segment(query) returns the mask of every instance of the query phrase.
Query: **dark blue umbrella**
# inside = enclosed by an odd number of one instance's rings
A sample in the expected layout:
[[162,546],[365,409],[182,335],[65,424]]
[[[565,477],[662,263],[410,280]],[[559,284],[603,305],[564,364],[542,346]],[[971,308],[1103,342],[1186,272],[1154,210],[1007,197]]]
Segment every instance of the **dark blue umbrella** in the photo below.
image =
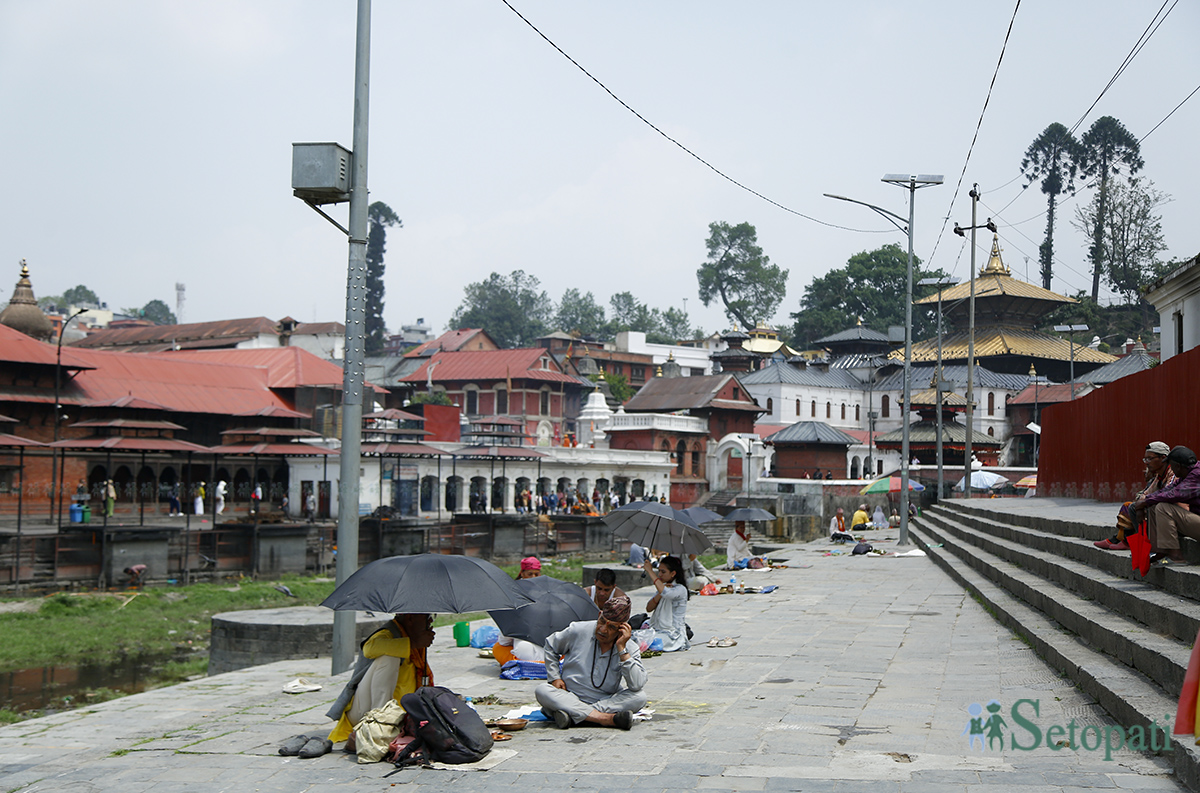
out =
[[648,501],[644,502],[633,502],[609,513],[601,519],[613,529],[614,536],[628,539],[637,544],[652,549],[665,551],[675,554],[701,554],[714,544],[699,528],[690,516],[665,504]]
[[720,514],[703,506],[693,506],[681,511],[690,517],[697,525],[714,521],[725,520]]
[[565,628],[572,622],[596,620],[599,610],[586,590],[578,585],[547,576],[518,580],[517,585],[533,602],[514,609],[489,611],[490,616],[505,636],[528,641],[541,647],[545,642],[547,637]]
[[764,521],[775,520],[776,516],[765,510],[757,508],[740,508],[732,511],[723,517],[725,521]]
[[421,554],[390,557],[370,562],[346,579],[321,605],[333,610],[387,613],[463,613],[503,608],[514,608],[532,602],[503,570],[484,560],[460,555]]

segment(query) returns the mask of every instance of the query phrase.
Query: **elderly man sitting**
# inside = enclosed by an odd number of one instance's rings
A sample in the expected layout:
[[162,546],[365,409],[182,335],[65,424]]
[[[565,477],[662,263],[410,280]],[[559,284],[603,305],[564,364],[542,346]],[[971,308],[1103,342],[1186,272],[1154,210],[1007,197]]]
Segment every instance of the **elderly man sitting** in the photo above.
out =
[[[537,686],[535,695],[543,710],[561,730],[584,722],[630,730],[634,714],[648,702],[643,690],[647,677],[636,642],[629,644],[632,631],[628,621],[632,604],[627,596],[615,596],[605,603],[595,623],[584,621],[571,623],[568,627],[548,637],[544,647],[547,681]],[[561,656],[561,665],[554,661]]]
[[1164,564],[1187,564],[1181,549],[1179,535],[1182,534],[1200,542],[1200,465],[1194,452],[1187,447],[1175,446],[1167,456],[1168,464],[1178,480],[1172,485],[1137,499],[1131,505],[1134,510],[1146,509],[1148,519],[1149,539],[1155,555],[1152,560]]

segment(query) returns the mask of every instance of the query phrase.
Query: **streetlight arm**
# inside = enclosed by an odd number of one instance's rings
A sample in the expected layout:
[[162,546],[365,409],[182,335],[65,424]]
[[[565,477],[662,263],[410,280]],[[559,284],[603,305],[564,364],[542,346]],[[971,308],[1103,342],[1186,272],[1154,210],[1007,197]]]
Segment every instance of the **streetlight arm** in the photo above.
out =
[[858,200],[839,195],[826,193],[823,196],[831,198],[861,205],[866,207],[874,211],[882,216],[904,233],[908,233],[907,219],[886,209]]

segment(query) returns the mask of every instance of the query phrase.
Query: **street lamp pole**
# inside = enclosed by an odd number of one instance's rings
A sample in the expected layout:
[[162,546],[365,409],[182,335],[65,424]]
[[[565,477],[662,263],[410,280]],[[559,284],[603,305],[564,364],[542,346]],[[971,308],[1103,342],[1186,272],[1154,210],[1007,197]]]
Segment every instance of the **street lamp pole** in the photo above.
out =
[[[1038,378],[1034,364],[1031,363],[1029,373],[1030,378],[1034,381],[1035,403],[1033,414],[1032,423],[1038,426]],[[1033,446],[1032,457],[1033,467],[1037,468],[1037,459],[1038,431],[1031,431],[1033,438]]]
[[909,485],[911,407],[912,313],[913,279],[913,231],[915,212],[915,191],[923,187],[941,184],[944,180],[942,175],[916,175],[886,174],[881,181],[901,186],[909,191],[909,215],[907,219],[897,214],[868,203],[838,195],[824,194],[829,197],[863,205],[879,214],[908,236],[908,250],[905,313],[905,347],[903,385],[901,475],[901,521],[898,545],[908,545],[909,503],[910,496]]
[[937,340],[937,362],[935,374],[935,387],[937,407],[936,426],[937,435],[936,442],[937,467],[938,471],[938,498],[939,502],[944,496],[943,423],[943,405],[942,394],[946,391],[942,365],[942,322],[943,318],[942,309],[942,295],[943,287],[959,283],[955,278],[927,278],[919,280],[918,285],[938,287],[938,294],[937,311],[938,317]]
[[1078,331],[1087,331],[1091,328],[1086,324],[1073,324],[1069,325],[1056,325],[1053,329],[1058,332],[1064,332],[1068,333],[1068,339],[1070,346],[1070,385],[1071,400],[1074,401],[1076,392],[1076,387],[1074,371],[1074,348],[1075,344],[1073,338],[1074,333]]
[[[55,380],[54,407],[53,439],[56,444],[59,439],[59,432],[61,413],[60,399],[61,379],[61,351],[64,334],[69,323],[88,311],[84,308],[80,308],[62,323],[58,335],[57,342]],[[59,449],[55,445],[52,450],[52,480],[50,514],[51,519],[56,526],[61,525],[61,498],[56,498],[60,484],[59,480],[58,461]],[[57,521],[55,521],[55,505],[56,501],[58,505]],[[112,472],[108,472],[110,479]]]
[[978,228],[984,227],[996,233],[996,227],[990,218],[981,226],[977,224],[977,206],[980,195],[977,184],[974,184],[969,194],[972,200],[972,225],[965,230],[955,223],[954,233],[963,237],[966,230],[971,231],[971,246],[968,353],[965,422],[964,469],[964,498],[971,498],[972,450],[974,415],[973,391],[975,360],[974,347],[975,325],[975,316],[976,240],[976,232]]

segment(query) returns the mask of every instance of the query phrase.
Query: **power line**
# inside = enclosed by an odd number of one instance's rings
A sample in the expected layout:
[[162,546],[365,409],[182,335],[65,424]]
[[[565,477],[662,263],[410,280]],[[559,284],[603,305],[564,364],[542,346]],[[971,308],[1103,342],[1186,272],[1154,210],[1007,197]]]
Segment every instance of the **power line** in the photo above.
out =
[[1002,46],[992,78],[978,119],[976,128],[970,145],[947,212],[940,230],[932,252],[928,260],[931,267],[944,232],[959,193],[981,128],[982,122],[991,98],[998,74],[1015,21],[1021,0],[1017,0]]
[[871,230],[848,227],[827,222],[795,210],[774,200],[731,177],[666,133],[623,100],[539,29],[507,0],[501,0],[508,8],[545,41],[603,90],[613,99],[651,129],[722,178],[749,193],[786,212],[827,227],[861,233],[894,233],[893,229]]
[[1200,85],[1199,85],[1173,109],[1165,117],[1140,139],[1139,143],[1144,140],[1164,123],[1185,103],[1200,90]]
[[1180,0],[1176,0],[1164,15],[1163,10],[1171,0],[1165,0],[1160,7],[1129,53],[1096,98],[1075,124],[1071,128],[1069,132],[1073,135],[1101,99],[1123,73],[1132,61],[1140,52],[1166,19]]

